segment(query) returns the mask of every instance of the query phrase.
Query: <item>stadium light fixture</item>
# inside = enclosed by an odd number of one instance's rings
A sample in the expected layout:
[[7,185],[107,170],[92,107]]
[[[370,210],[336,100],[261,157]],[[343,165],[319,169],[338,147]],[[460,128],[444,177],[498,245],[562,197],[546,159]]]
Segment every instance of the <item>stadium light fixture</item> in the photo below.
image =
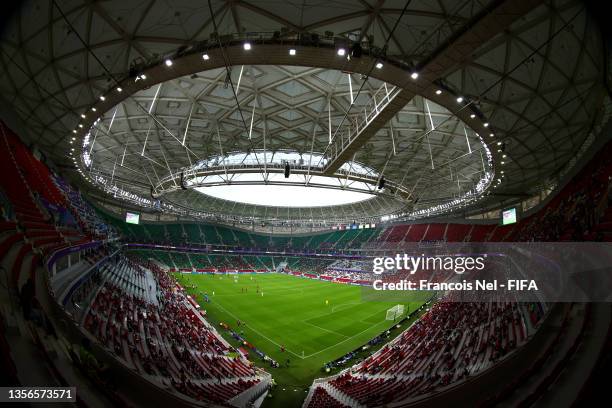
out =
[[203,60],[208,61],[210,58],[208,54],[206,53],[205,52],[202,56]]
[[292,49],[289,49],[289,55],[291,56],[295,56],[296,54],[296,50],[294,48],[290,48]]
[[383,67],[383,63],[379,61],[380,62],[377,62],[375,66],[377,69],[381,69]]
[[165,64],[167,67],[171,67],[173,64],[173,63],[171,59],[167,59],[165,60]]
[[346,52],[346,49],[344,48],[339,48],[337,51],[337,55],[340,56],[345,56]]
[[252,46],[251,48],[251,44],[250,42],[246,42],[243,44],[243,48],[246,52],[247,51],[251,50]]
[[419,75],[418,72],[415,71],[410,74],[412,75],[410,75],[413,80],[414,80],[418,79]]
[[456,101],[458,102],[456,103],[462,103],[464,99],[462,96],[458,96],[460,97],[457,97]]

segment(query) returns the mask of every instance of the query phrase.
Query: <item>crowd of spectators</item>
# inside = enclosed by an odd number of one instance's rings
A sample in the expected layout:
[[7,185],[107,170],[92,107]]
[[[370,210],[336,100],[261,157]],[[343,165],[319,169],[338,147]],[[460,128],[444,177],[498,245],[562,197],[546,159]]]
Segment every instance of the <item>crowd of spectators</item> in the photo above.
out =
[[[143,262],[136,257],[125,258],[95,278],[101,285],[92,288],[96,293],[84,320],[84,326],[99,342],[131,368],[154,378],[163,384],[171,385],[178,391],[191,397],[203,400],[223,402],[260,381],[258,370],[242,357],[230,357],[229,353],[233,350],[203,318],[174,279],[153,262]],[[216,395],[225,396],[220,399],[212,398]]]
[[[489,299],[485,302],[457,302],[453,299],[448,298],[435,304],[407,330],[372,356],[338,376],[328,380],[327,384],[366,406],[376,406],[419,396],[474,375],[488,368],[523,344],[539,322],[533,320],[531,305]],[[317,406],[315,402],[310,407]]]

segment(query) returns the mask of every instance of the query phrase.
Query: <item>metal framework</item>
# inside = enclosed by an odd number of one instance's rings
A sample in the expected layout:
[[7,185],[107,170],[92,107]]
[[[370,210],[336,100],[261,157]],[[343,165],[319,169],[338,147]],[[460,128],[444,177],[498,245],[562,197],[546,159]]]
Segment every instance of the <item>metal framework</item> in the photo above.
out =
[[[350,106],[359,106],[345,123],[353,124],[355,131],[368,126],[377,113],[384,109],[397,92],[397,87],[373,78],[366,80],[355,73],[313,67],[265,65],[241,65],[232,70],[237,76],[239,106],[233,103],[224,69],[218,68],[179,77],[139,90],[98,116],[82,142],[85,173],[99,182],[102,178],[107,189],[118,183],[126,190],[147,196],[151,187],[154,198],[164,199],[165,193],[201,186],[231,184],[259,184],[278,185],[289,184],[282,179],[272,180],[270,174],[283,173],[285,161],[276,158],[290,151],[297,159],[290,162],[292,173],[304,176],[299,182],[291,179],[291,185],[315,186],[385,195],[410,210],[414,201],[414,178],[403,169],[388,168],[384,163],[389,160],[389,150],[405,149],[396,158],[431,167],[431,175],[420,178],[431,187],[421,199],[424,204],[448,199],[449,192],[456,199],[480,186],[480,194],[491,181],[491,154],[483,139],[457,116],[442,106],[419,96],[406,105],[351,161],[346,161],[331,175],[327,170],[334,157],[318,153],[329,150],[331,140],[350,143],[352,138],[340,135],[342,119]],[[244,128],[239,108],[250,113],[248,130]],[[353,83],[359,84],[363,91],[357,98],[351,88]],[[387,188],[377,189],[384,172]],[[360,216],[369,217],[380,212],[366,210]],[[260,177],[244,179],[239,176],[251,173]],[[243,157],[242,161],[228,161],[229,156]],[[250,151],[255,160],[243,162]],[[367,173],[357,171],[357,167],[363,168],[366,162]],[[319,182],[323,175],[334,182]]]
[[[267,2],[265,9],[253,1],[216,1],[213,8],[220,32],[214,33],[206,4],[180,5],[154,0],[127,6],[112,2],[27,2],[4,33],[0,45],[0,70],[5,79],[0,85],[2,94],[29,128],[26,137],[57,163],[63,163],[87,137],[87,145],[76,169],[94,168],[83,180],[103,180],[107,191],[122,191],[150,201],[150,187],[208,157],[258,148],[273,152],[283,148],[303,153],[322,152],[334,166],[351,161],[366,164],[397,187],[397,199],[412,206],[394,214],[425,216],[435,213],[418,211],[447,205],[479,182],[490,152],[495,178],[488,200],[538,191],[558,175],[585,143],[591,129],[606,120],[610,110],[598,116],[605,94],[602,84],[605,64],[601,37],[579,1],[557,0],[543,4],[536,0],[434,2],[410,4],[385,50],[380,49],[405,2],[332,1],[320,6],[298,7],[283,1]],[[250,129],[246,133],[227,89],[224,69],[188,69],[189,75],[180,75],[183,66],[164,67],[163,58],[177,59],[203,43],[216,44],[218,37],[225,44],[251,38],[256,52],[265,48],[258,41],[270,37],[277,48],[266,48],[265,56],[271,65],[242,61],[237,51],[228,50],[240,105]],[[373,70],[360,96],[355,95],[371,66],[359,67],[355,59],[350,62],[331,61],[321,48],[327,40],[336,44],[363,43],[366,61],[381,60],[385,67]],[[108,94],[137,69],[147,67],[148,78],[123,88],[131,97],[116,99]],[[308,37],[313,44],[317,33],[319,42],[312,53],[301,41]],[[264,177],[269,170],[265,160],[257,171]],[[413,69],[419,72],[419,81],[412,81],[408,75]],[[373,100],[384,84],[386,98]],[[297,47],[297,56],[288,56],[287,47]],[[330,164],[326,174],[340,179]],[[296,63],[302,55],[313,64]],[[92,129],[90,118],[101,117]],[[464,103],[451,107],[460,95]],[[98,98],[105,94],[108,106]],[[367,109],[374,106],[375,118]]]

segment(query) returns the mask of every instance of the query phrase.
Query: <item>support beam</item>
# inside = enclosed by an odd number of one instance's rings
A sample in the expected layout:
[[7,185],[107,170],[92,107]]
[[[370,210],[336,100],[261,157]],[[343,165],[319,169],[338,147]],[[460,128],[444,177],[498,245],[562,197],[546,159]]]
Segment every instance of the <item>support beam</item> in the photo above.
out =
[[[418,86],[423,90],[433,86],[433,82],[441,78],[465,64],[471,59],[475,50],[492,38],[506,29],[515,21],[542,3],[542,0],[497,0],[484,9],[436,49],[423,63],[419,68]],[[358,130],[348,143],[333,141],[331,145],[336,145],[336,149],[327,149],[328,165],[324,173],[329,175],[334,173],[375,135],[403,108],[416,96],[413,91],[403,88],[393,96],[392,100],[381,109],[365,127]],[[337,135],[343,132],[337,131]]]
[[365,127],[358,129],[353,129],[349,142],[345,144],[343,140],[339,140],[340,129],[337,131],[334,140],[330,140],[330,147],[335,144],[337,147],[328,149],[329,162],[326,168],[324,174],[329,175],[333,174],[362,147],[366,144],[368,140],[376,134],[381,129],[387,126],[390,120],[405,106],[410,102],[415,95],[413,92],[402,89],[390,96],[388,102],[381,105],[381,109],[372,113],[372,116]]
[[498,0],[492,2],[440,45],[421,65],[419,80],[424,79],[431,81],[441,78],[465,64],[472,59],[474,51],[498,34],[503,32],[517,20],[543,3],[543,0]]

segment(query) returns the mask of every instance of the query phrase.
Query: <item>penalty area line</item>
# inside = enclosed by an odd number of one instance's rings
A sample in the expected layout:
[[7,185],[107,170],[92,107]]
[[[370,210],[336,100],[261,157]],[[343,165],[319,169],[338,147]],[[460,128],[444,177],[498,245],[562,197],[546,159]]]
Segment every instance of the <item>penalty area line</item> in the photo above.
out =
[[304,357],[305,358],[309,358],[324,352],[332,348],[340,345],[360,335],[373,328],[378,326],[383,323],[387,322],[388,321],[384,320],[372,326],[371,326],[364,330],[350,337],[348,337],[340,342],[330,346],[311,354]]
[[359,305],[362,303],[358,302],[351,302],[347,303],[342,303],[338,305],[332,307],[331,312],[333,313],[337,310],[341,309],[344,306]]
[[316,328],[320,329],[329,333],[341,336],[345,338],[346,339],[350,338],[349,337],[345,335],[335,331],[331,330],[325,328],[311,323],[306,320],[303,320],[302,323],[304,323]]

